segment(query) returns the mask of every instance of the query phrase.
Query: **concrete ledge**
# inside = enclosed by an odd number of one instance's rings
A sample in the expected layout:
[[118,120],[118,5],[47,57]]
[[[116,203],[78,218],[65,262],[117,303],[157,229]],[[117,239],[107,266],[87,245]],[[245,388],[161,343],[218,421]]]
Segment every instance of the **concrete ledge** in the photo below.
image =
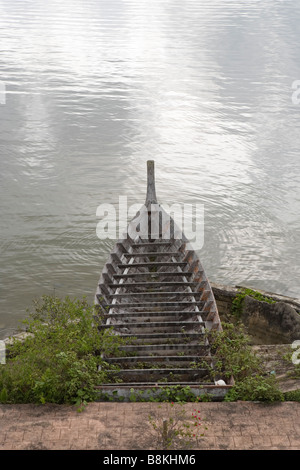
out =
[[[150,398],[154,399],[159,397],[164,393],[163,390],[165,386],[163,384],[159,385],[155,384],[151,385],[121,385],[113,384],[115,385],[98,386],[97,390],[99,394],[98,402],[110,400],[128,402],[130,401],[130,396],[136,397],[136,401],[143,400],[151,401]],[[209,397],[211,401],[222,401],[233,385],[202,385],[198,386],[191,383],[188,390],[195,397],[204,398],[205,396]],[[185,389],[187,386],[183,384],[179,388]],[[172,386],[168,386],[168,389],[172,389]]]

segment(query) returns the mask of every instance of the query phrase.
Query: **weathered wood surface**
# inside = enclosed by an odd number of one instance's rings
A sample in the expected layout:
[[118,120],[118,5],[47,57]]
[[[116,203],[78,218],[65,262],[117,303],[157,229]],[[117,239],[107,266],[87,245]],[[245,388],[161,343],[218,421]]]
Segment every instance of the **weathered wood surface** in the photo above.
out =
[[156,192],[155,185],[155,174],[154,161],[148,161],[147,164],[147,192],[146,199],[145,203],[147,207],[152,204],[157,204]]
[[[206,330],[216,329],[221,331],[221,324],[215,299],[211,287],[201,263],[189,242],[174,221],[157,202],[154,177],[154,161],[147,163],[147,194],[145,203],[128,225],[127,231],[116,244],[101,274],[95,298],[101,320],[100,328],[113,327],[116,333],[126,338],[136,337],[133,343],[123,348],[126,353],[134,353],[141,363],[147,352],[147,366],[132,370],[132,364],[136,363],[131,356],[106,358],[108,362],[119,363],[122,367],[120,372],[112,374],[112,380],[122,380],[119,387],[134,383],[136,386],[161,382],[166,385],[173,385],[179,383],[188,383],[194,386],[208,385],[215,388],[215,380],[209,375],[209,370],[200,365],[200,358],[211,358],[210,344],[204,334]],[[171,367],[169,358],[175,355],[183,358]],[[199,365],[190,360],[191,355],[199,358]],[[155,372],[150,372],[148,366],[152,359]]]

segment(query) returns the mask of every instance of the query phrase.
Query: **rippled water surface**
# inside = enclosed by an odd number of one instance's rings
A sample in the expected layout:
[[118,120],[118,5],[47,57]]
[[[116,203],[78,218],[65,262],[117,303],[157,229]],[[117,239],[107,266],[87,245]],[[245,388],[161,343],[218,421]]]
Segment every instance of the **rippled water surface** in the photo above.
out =
[[96,233],[96,208],[104,202],[117,205],[120,195],[128,197],[128,204],[144,202],[146,186],[146,160],[155,159],[157,192],[160,203],[205,204],[205,232],[203,249],[198,250],[210,281],[231,284],[241,284],[299,297],[300,218],[300,105],[293,98],[292,84],[300,78],[300,3],[293,0],[250,0],[243,2],[220,0],[122,0],[50,0],[1,0],[0,5],[0,203],[1,224],[0,335],[5,335],[24,317],[34,298],[46,294],[86,296],[92,300],[101,269],[113,244],[112,240],[98,240]]

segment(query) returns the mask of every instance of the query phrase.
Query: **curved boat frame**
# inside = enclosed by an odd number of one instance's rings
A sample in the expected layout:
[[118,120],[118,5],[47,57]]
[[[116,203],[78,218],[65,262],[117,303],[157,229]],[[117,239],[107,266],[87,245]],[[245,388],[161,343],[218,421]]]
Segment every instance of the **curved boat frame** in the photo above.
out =
[[[95,297],[95,303],[98,307],[101,320],[100,328],[113,328],[115,334],[132,340],[130,344],[122,347],[122,356],[106,358],[106,361],[119,365],[120,371],[112,373],[112,382],[116,380],[119,392],[130,388],[147,389],[164,385],[189,386],[199,394],[212,392],[215,397],[223,397],[231,383],[226,384],[221,377],[217,377],[223,385],[211,379],[208,369],[202,365],[209,364],[209,368],[213,368],[213,360],[206,332],[213,330],[221,331],[222,327],[212,289],[199,258],[181,229],[157,201],[155,185],[154,161],[147,161],[147,193],[145,203],[128,225],[127,230],[116,244],[101,274]],[[114,389],[115,385],[107,384],[100,388],[107,391]]]

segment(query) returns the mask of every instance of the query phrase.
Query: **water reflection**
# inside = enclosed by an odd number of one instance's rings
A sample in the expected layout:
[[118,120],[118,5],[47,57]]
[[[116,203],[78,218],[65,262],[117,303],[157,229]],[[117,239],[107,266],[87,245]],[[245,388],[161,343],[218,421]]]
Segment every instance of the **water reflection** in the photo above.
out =
[[0,105],[1,250],[0,283],[0,335],[17,324],[34,297],[54,292],[58,295],[87,295],[92,299],[99,273],[114,242],[96,238],[96,209],[101,202],[117,204],[120,195],[129,196],[128,204],[145,201],[146,159],[156,160],[157,195],[162,203],[203,203],[205,207],[205,243],[199,254],[211,281],[233,284],[237,283],[299,296],[300,210],[299,169],[299,108],[291,103],[291,83],[300,77],[300,54],[298,44],[300,6],[291,0],[274,0],[242,2],[214,0],[201,2],[109,0],[70,1],[45,3],[41,0],[24,2],[4,0],[0,5],[1,79],[6,85],[6,106]]

